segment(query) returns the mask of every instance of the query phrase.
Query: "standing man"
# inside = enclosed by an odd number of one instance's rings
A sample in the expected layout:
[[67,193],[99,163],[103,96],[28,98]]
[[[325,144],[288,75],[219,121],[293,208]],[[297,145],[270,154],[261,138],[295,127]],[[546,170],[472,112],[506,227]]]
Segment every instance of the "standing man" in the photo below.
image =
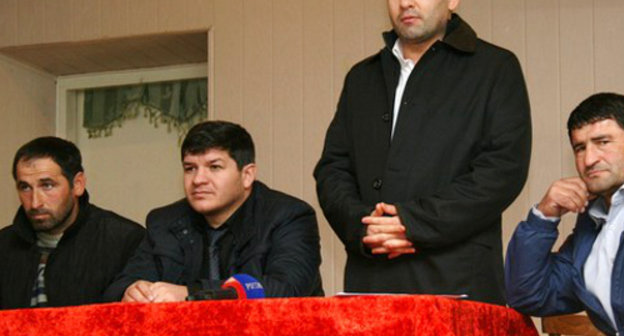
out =
[[237,273],[245,273],[257,279],[264,286],[266,297],[304,296],[323,296],[319,268],[321,260],[318,229],[314,210],[303,201],[271,189],[256,179],[254,145],[248,132],[240,126],[229,122],[211,121],[195,125],[186,136],[181,149],[185,198],[150,212],[147,218],[147,235],[121,275],[107,292],[107,299],[134,302],[157,302],[180,301],[202,290],[219,289],[226,279]]
[[478,39],[474,31],[457,15],[453,13],[460,0],[388,0],[388,8],[393,30],[383,34],[386,45],[380,52],[355,65],[347,75],[336,113],[328,129],[323,152],[314,172],[320,204],[330,224],[345,246],[348,257],[345,272],[345,290],[359,292],[394,292],[444,294],[466,294],[473,300],[504,304],[501,228],[501,214],[520,192],[526,180],[530,156],[531,130],[529,106],[526,89],[519,63],[513,53]]
[[121,270],[144,236],[143,227],[110,211],[104,210],[89,203],[89,196],[85,188],[86,178],[82,165],[80,152],[73,143],[56,137],[40,137],[22,146],[15,155],[12,171],[21,205],[11,225],[0,230],[0,309],[15,308],[67,306],[101,302],[104,291]]
[[[585,310],[596,327],[609,335],[624,334],[624,246],[621,241],[624,230],[624,96],[611,93],[600,93],[587,98],[571,113],[567,125],[570,140],[579,177],[565,178],[554,182],[541,200],[529,213],[527,220],[519,224],[508,246],[505,268],[507,293],[510,306],[526,314],[540,316],[573,313]],[[570,211],[578,214],[575,229],[557,253],[550,252],[558,236],[557,227],[562,216]]]

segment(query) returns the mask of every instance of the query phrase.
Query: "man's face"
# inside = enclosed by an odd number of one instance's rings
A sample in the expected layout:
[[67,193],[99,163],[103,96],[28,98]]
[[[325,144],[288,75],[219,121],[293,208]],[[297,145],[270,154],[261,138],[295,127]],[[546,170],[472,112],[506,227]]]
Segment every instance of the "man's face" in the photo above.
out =
[[16,169],[16,185],[19,199],[34,230],[54,234],[62,233],[75,220],[78,210],[78,199],[84,191],[83,173],[78,173],[74,179],[74,188],[70,187],[69,182],[62,174],[61,167],[49,158],[37,158],[28,160],[19,160]]
[[624,130],[612,119],[605,119],[584,126],[571,132],[571,142],[575,155],[576,168],[580,176],[586,184],[590,193],[603,196],[608,199],[624,182]]
[[446,23],[450,17],[450,11],[457,7],[459,0],[388,0],[388,9],[390,18],[395,31],[403,41],[410,42],[424,42],[444,34]]
[[183,160],[185,194],[192,208],[203,215],[211,226],[217,227],[227,220],[245,200],[249,194],[255,177],[255,164],[249,164],[239,170],[236,163],[227,151],[219,149],[210,149],[201,154],[187,154]]

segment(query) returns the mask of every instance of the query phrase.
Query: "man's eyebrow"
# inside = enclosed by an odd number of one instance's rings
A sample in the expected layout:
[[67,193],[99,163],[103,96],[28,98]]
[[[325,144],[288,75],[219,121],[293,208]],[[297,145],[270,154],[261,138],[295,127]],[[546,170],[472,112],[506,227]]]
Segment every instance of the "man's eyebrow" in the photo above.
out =
[[43,183],[55,183],[57,182],[53,179],[48,177],[44,178],[42,178],[38,180],[38,182]]
[[603,134],[605,135],[598,135],[589,139],[592,141],[598,141],[607,139],[611,139],[612,137],[612,136],[608,134]]

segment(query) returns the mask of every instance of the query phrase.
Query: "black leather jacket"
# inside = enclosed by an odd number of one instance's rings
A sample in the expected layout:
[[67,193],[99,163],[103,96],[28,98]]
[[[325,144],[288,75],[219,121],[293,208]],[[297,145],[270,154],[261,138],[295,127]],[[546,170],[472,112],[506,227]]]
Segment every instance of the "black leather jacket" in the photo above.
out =
[[122,273],[105,294],[107,300],[116,301],[121,299],[126,288],[137,280],[160,281],[189,286],[189,290],[196,289],[218,289],[227,277],[239,273],[249,274],[262,283],[267,297],[323,296],[319,268],[321,260],[318,229],[314,211],[307,203],[290,196],[270,189],[260,182],[256,181],[249,197],[232,216],[238,216],[238,220],[227,221],[232,235],[229,257],[225,259],[226,265],[222,280],[210,280],[202,278],[203,251],[205,231],[196,224],[198,215],[185,199],[149,212],[147,219],[147,235]]

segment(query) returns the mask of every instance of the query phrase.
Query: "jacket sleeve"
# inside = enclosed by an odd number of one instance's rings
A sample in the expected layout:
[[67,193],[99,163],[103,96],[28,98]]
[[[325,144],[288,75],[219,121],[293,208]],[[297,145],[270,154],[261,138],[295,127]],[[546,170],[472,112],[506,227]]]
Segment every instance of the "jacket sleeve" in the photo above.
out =
[[138,280],[159,281],[160,277],[154,257],[154,243],[153,236],[154,232],[150,228],[149,224],[145,235],[132,256],[128,261],[123,270],[114,280],[104,293],[103,297],[105,302],[112,302],[121,300],[127,287]]
[[505,281],[508,304],[513,308],[525,314],[540,316],[571,313],[581,311],[583,308],[573,294],[573,278],[577,275],[573,263],[572,257],[575,241],[575,233],[570,235],[557,253],[550,252],[558,236],[557,223],[542,219],[530,212],[526,221],[519,224],[508,246],[505,268]]
[[358,188],[352,161],[350,154],[352,150],[349,132],[347,125],[347,83],[349,79],[347,78],[339,101],[336,113],[327,130],[323,152],[321,157],[315,168],[314,173],[318,198],[324,214],[332,228],[344,245],[346,249],[355,252],[362,251],[362,245],[361,241],[365,233],[361,219],[372,212],[374,205],[363,203]]
[[321,288],[321,282],[319,268],[321,262],[320,249],[320,241],[317,222],[313,209],[307,205],[302,205],[287,210],[288,212],[279,225],[271,233],[271,246],[265,264],[260,281],[265,286],[265,292],[268,297],[293,297],[318,295]]
[[420,248],[435,248],[451,245],[463,241],[486,229],[495,223],[499,223],[501,214],[513,201],[523,188],[528,172],[531,148],[531,129],[530,110],[526,88],[519,64],[515,56],[511,55],[498,64],[497,75],[493,81],[486,105],[483,133],[470,161],[468,169],[454,177],[452,181],[430,196],[408,200],[396,204],[402,223],[407,227],[407,238]]

